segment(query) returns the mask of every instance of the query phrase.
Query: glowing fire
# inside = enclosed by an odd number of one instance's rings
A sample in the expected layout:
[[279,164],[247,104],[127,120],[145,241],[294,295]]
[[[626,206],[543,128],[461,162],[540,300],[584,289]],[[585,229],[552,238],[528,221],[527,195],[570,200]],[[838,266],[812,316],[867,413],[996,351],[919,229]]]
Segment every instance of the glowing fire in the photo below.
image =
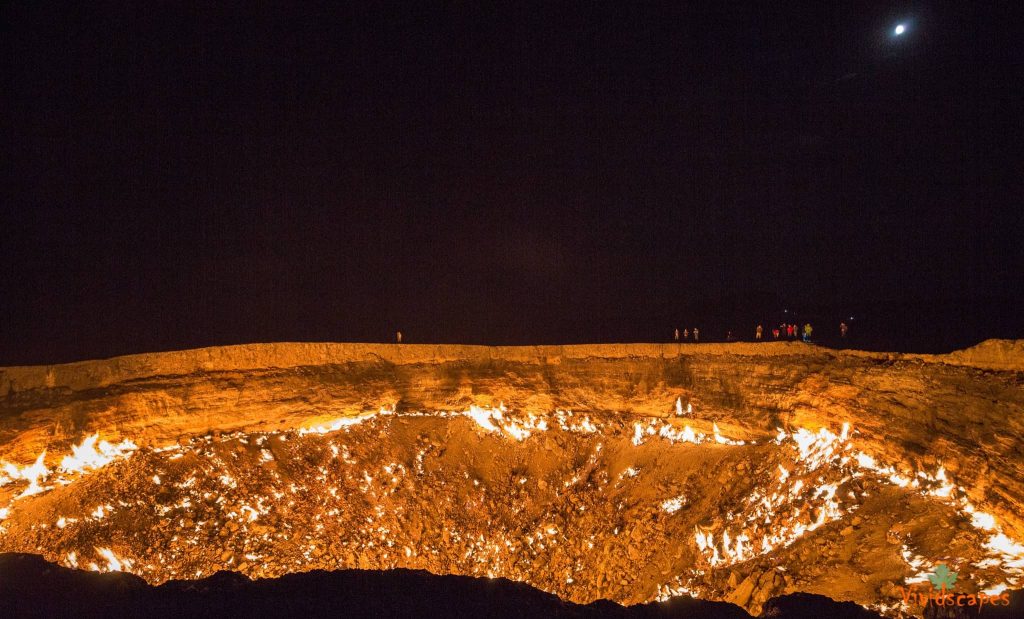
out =
[[100,468],[119,458],[123,458],[138,448],[131,440],[125,440],[117,444],[112,444],[106,441],[99,441],[97,450],[98,433],[86,438],[79,446],[72,446],[72,454],[63,458],[60,465],[60,470],[66,473],[81,473],[87,470]]
[[[780,429],[775,442],[781,445],[788,441],[793,446],[795,466],[790,469],[779,464],[776,486],[763,492],[754,492],[746,501],[743,509],[718,536],[698,528],[695,532],[695,543],[708,565],[715,567],[731,565],[791,544],[807,533],[842,517],[856,506],[843,505],[838,492],[840,486],[852,478],[869,474],[881,481],[903,488],[917,489],[921,494],[953,504],[963,515],[970,515],[972,526],[991,533],[984,545],[990,558],[979,563],[980,567],[997,566],[1010,575],[1024,574],[1024,545],[1006,536],[991,515],[978,511],[964,499],[965,493],[954,485],[941,465],[933,474],[922,470],[910,475],[898,472],[893,466],[879,464],[871,455],[853,451],[849,441],[850,427],[845,423],[838,435],[823,427],[816,432],[801,428],[789,434]],[[931,565],[904,545],[901,556],[914,574],[905,580],[908,584],[924,582]],[[836,470],[841,476],[837,482],[828,483],[821,481],[810,487],[806,481],[826,470]],[[810,507],[815,516],[809,521],[800,519],[800,510],[792,505],[799,500]]]
[[526,440],[534,431],[545,431],[548,427],[546,421],[533,415],[529,415],[526,419],[506,418],[507,409],[503,404],[496,408],[486,409],[474,406],[463,414],[474,420],[478,425],[489,432],[504,433],[518,441]]
[[20,494],[18,498],[26,497],[43,492],[47,489],[39,483],[48,476],[50,471],[45,464],[46,450],[44,450],[31,465],[21,468],[3,461],[3,467],[9,479],[1,484],[1,486],[14,481],[23,480],[28,482],[28,487]]
[[106,561],[106,566],[100,566],[96,563],[89,563],[89,569],[93,571],[103,572],[124,571],[131,571],[132,566],[132,562],[126,559],[120,559],[110,548],[95,548],[98,555]]
[[329,423],[310,427],[302,428],[298,430],[299,435],[314,434],[323,434],[332,433],[367,421],[379,415],[384,415],[391,414],[394,412],[385,407],[381,407],[378,411],[371,412],[360,415],[339,418]]
[[[1002,569],[1004,574],[1024,573],[1024,545],[1005,534],[994,516],[977,510],[941,465],[932,472],[898,469],[852,447],[850,424],[838,427],[778,429],[774,442],[782,455],[757,471],[768,483],[750,492],[735,493],[717,521],[690,528],[693,522],[684,520],[701,498],[678,486],[647,500],[649,509],[660,511],[665,521],[681,527],[687,539],[691,530],[699,558],[695,568],[720,568],[740,563],[788,546],[812,532],[851,513],[858,505],[850,489],[866,479],[907,489],[956,507],[976,529],[985,532],[985,565]],[[511,412],[503,404],[493,409],[471,406],[463,412],[410,412],[402,415],[459,418],[478,435],[523,442],[553,426],[577,434],[609,433],[608,449],[632,452],[647,441],[704,445],[717,454],[742,454],[747,442],[723,435],[716,421],[689,418],[674,419],[668,406],[667,418],[635,418],[607,425],[600,415],[591,416],[560,410],[545,416]],[[275,526],[274,513],[305,490],[294,483],[225,503],[225,496],[246,485],[242,475],[219,469],[211,476],[215,486],[196,491],[203,483],[162,468],[146,472],[146,481],[178,493],[172,501],[153,507],[160,517],[196,532],[238,526],[242,537]],[[47,467],[45,450],[30,465],[0,464],[0,486],[18,483],[12,505],[0,508],[0,522],[11,517],[14,501],[48,490],[132,455],[138,448],[131,440],[109,443],[92,434],[73,447],[54,470]],[[465,558],[479,574],[507,575],[506,567],[517,552],[535,552],[567,543],[568,520],[558,524],[539,522],[519,539],[494,532],[481,535],[452,530],[445,533],[464,546]],[[355,479],[347,488],[331,478],[338,473],[326,465],[320,471],[333,499],[344,502],[347,491],[382,497],[423,478],[423,449],[405,463],[373,464],[354,457],[336,437],[323,437],[325,452],[354,471]],[[381,409],[277,434],[235,436],[250,449],[257,467],[276,468],[282,454],[276,446],[297,436],[346,432],[379,416],[399,415],[392,408]],[[105,545],[63,554],[65,565],[103,571],[135,571],[148,574],[167,569],[172,560],[161,556],[159,568],[148,564],[149,558],[126,558]],[[46,524],[69,533],[86,523],[112,522],[131,505],[108,498],[89,503],[78,514],[50,514]],[[404,545],[369,513],[365,521],[376,548],[409,558],[437,551]],[[587,462],[558,481],[557,492],[592,481],[604,442],[597,444]],[[657,599],[700,592],[696,571],[678,575],[657,590]],[[904,542],[899,551],[910,575],[904,582],[917,583],[932,565]],[[190,453],[210,454],[195,443],[149,449],[170,462]],[[250,548],[224,561],[225,566],[269,562],[270,553]],[[487,480],[466,477],[465,484],[476,494],[469,500],[482,502],[489,491]],[[637,467],[628,466],[610,482],[625,485],[643,480]],[[204,503],[213,514],[223,504],[220,522],[207,522],[195,515]],[[529,474],[516,472],[516,489],[540,483]],[[676,399],[675,417],[689,417],[693,408]],[[615,535],[633,528],[626,518],[615,523]],[[346,508],[333,506],[324,510],[325,520]],[[104,542],[131,556],[116,540]],[[572,507],[581,511],[595,507],[589,504]],[[988,582],[992,591],[1006,584]],[[265,542],[273,533],[261,532]]]
[[[747,560],[790,545],[805,534],[841,517],[846,513],[837,496],[838,487],[850,478],[844,477],[837,483],[819,482],[816,486],[808,487],[804,478],[812,478],[824,465],[838,466],[850,427],[845,425],[839,436],[824,428],[815,433],[801,428],[789,435],[780,429],[775,443],[782,444],[789,440],[794,448],[794,466],[792,470],[778,465],[779,476],[771,490],[753,492],[745,501],[743,508],[730,522],[738,531],[731,533],[728,525],[717,542],[712,534],[698,529],[695,534],[695,540],[706,561],[713,567],[729,565]],[[812,520],[802,519],[799,503],[807,504],[815,515]],[[723,443],[717,429],[715,424],[716,442]]]
[[662,510],[668,513],[676,513],[686,502],[685,496],[679,496],[663,501],[661,505]]
[[717,423],[713,423],[713,430],[714,438],[715,442],[719,444],[736,445],[743,445],[746,443],[743,441],[730,439],[721,435]]
[[[126,440],[116,444],[98,440],[98,433],[85,438],[80,445],[72,445],[72,454],[63,458],[57,470],[52,470],[46,466],[47,450],[43,450],[32,464],[23,467],[4,461],[0,461],[0,468],[5,472],[0,478],[0,487],[20,481],[28,482],[26,488],[10,501],[12,502],[51,490],[53,486],[44,484],[52,478],[55,483],[66,485],[72,482],[74,478],[88,471],[100,468],[116,460],[128,457],[137,447],[132,441]],[[10,505],[0,510],[0,521],[10,513]]]
[[[920,493],[955,504],[970,517],[975,528],[991,532],[986,548],[1006,568],[1024,567],[1024,547],[1001,532],[993,516],[972,509],[941,466],[933,473],[922,471],[904,473],[892,466],[879,464],[873,456],[854,450],[850,444],[851,426],[844,423],[837,433],[827,428],[778,430],[774,444],[791,446],[792,464],[779,464],[773,486],[751,493],[737,512],[729,513],[724,528],[715,532],[697,527],[694,533],[695,544],[710,567],[728,566],[790,545],[806,534],[840,518],[856,508],[856,504],[845,504],[839,489],[851,479],[867,475],[902,488],[917,489]],[[473,421],[483,432],[521,441],[548,429],[546,419],[532,415],[514,415],[502,404],[496,408],[471,407],[463,412],[405,413],[409,415],[462,416]],[[724,436],[716,423],[712,422],[710,435],[695,430],[687,423],[680,428],[659,418],[632,423],[630,443],[638,447],[653,436],[677,443],[741,446],[746,442]],[[326,434],[350,428],[380,415],[394,415],[396,411],[385,408],[370,413],[340,419],[327,424],[299,429],[298,434]],[[603,429],[588,417],[558,410],[552,416],[561,430],[589,435]],[[497,567],[498,550],[481,541],[466,550],[491,574]],[[925,561],[904,546],[902,556],[915,575],[906,582],[917,582]],[[373,493],[387,478],[398,481],[391,473],[379,480],[364,470],[360,490]],[[689,585],[678,576],[674,584],[659,589],[659,597],[690,593]],[[255,522],[269,507],[261,504],[257,509],[246,505],[235,516],[246,522]],[[660,510],[673,515],[686,504],[686,498],[680,496],[662,501]],[[526,546],[543,548],[552,532],[545,530],[524,540]],[[675,417],[691,415],[692,405],[683,406],[680,398],[676,398]],[[8,470],[9,478],[25,479],[32,474],[18,469]],[[342,458],[338,446],[330,445],[335,456],[353,465],[346,449]],[[638,471],[630,466],[619,477],[634,477]],[[567,488],[579,481],[575,479],[564,482]],[[417,457],[417,470],[422,464],[422,452]],[[523,476],[517,482],[524,485],[528,480]],[[826,472],[834,476],[826,481]]]

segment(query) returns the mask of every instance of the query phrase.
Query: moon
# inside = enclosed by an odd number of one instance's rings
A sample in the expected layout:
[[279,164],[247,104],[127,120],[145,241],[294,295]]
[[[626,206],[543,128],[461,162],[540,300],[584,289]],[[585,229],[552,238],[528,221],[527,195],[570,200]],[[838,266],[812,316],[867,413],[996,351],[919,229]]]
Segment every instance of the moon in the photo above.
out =
[[906,30],[906,28],[904,24],[898,24],[895,28],[893,33],[897,36],[902,35]]

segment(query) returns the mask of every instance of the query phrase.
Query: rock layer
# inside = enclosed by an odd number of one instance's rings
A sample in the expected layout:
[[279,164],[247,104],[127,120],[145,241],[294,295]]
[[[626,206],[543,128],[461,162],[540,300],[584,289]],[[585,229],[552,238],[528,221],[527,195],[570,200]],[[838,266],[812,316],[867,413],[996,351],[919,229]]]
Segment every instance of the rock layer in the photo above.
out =
[[504,404],[511,409],[542,414],[562,410],[660,416],[672,415],[677,397],[740,438],[766,437],[778,427],[833,427],[848,421],[860,432],[862,448],[912,472],[941,462],[968,491],[975,504],[997,515],[1018,539],[1024,536],[1024,341],[988,341],[974,348],[945,355],[912,355],[829,350],[797,343],[670,345],[647,344],[511,347],[345,344],[262,344],[148,354],[51,366],[0,368],[0,459],[26,462],[45,449],[66,448],[91,432],[102,431],[113,439],[128,438],[140,445],[157,445],[213,431],[286,429],[380,409],[435,411]]

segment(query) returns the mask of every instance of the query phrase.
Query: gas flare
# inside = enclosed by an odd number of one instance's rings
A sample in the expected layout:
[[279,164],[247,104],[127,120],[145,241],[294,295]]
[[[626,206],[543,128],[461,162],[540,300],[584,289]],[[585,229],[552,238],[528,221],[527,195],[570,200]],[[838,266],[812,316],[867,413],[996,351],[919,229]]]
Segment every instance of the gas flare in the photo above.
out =
[[66,456],[62,459],[59,469],[65,473],[82,473],[90,469],[94,470],[103,467],[116,459],[125,457],[138,448],[131,440],[125,440],[117,444],[112,444],[106,441],[99,441],[97,450],[98,432],[84,439],[80,445],[72,446],[72,455]]
[[[359,556],[373,556],[379,566],[431,566],[445,555],[424,537],[411,538],[403,528],[405,512],[395,521],[383,505],[436,480],[445,444],[426,440],[406,458],[375,459],[366,447],[380,443],[381,428],[413,422],[461,423],[474,434],[534,448],[551,440],[593,442],[560,477],[536,475],[525,462],[506,480],[487,479],[468,467],[461,477],[445,476],[444,484],[461,488],[463,503],[444,507],[489,514],[479,528],[450,527],[443,532],[445,543],[458,547],[457,564],[463,573],[531,579],[530,573],[515,571],[565,555],[570,564],[551,587],[565,595],[588,585],[586,557],[603,540],[625,540],[638,562],[657,550],[657,544],[634,544],[638,524],[659,511],[668,530],[686,536],[692,557],[655,589],[652,600],[692,594],[717,595],[709,580],[730,569],[743,569],[771,553],[780,553],[857,512],[868,493],[884,487],[897,488],[955,508],[981,535],[975,566],[989,575],[991,590],[1024,573],[1024,545],[1005,534],[996,518],[973,507],[942,465],[932,470],[903,471],[855,448],[856,432],[846,422],[838,429],[779,428],[773,440],[749,441],[723,435],[716,421],[687,418],[685,424],[660,418],[635,418],[625,423],[613,417],[560,411],[547,415],[514,412],[502,405],[494,408],[471,407],[461,412],[399,412],[386,408],[321,424],[308,424],[289,431],[208,435],[172,445],[140,449],[130,440],[110,443],[90,434],[52,469],[47,468],[45,451],[30,465],[3,464],[3,485],[17,484],[11,504],[0,511],[5,527],[22,526],[19,505],[33,495],[81,481],[97,470],[141,458],[138,470],[143,486],[169,499],[155,503],[151,497],[97,496],[84,510],[53,515],[48,525],[71,540],[93,540],[96,546],[71,544],[53,549],[64,564],[102,571],[131,571],[151,581],[191,577],[221,569],[238,569],[255,578],[324,565],[324,553],[340,553],[332,565],[360,566]],[[720,496],[699,487],[674,487],[634,506],[614,497],[657,476],[634,464],[607,474],[608,459],[641,457],[656,446],[682,458],[717,453],[742,470],[750,489],[734,493],[724,484]],[[547,517],[519,532],[495,528],[500,501],[530,500],[535,491],[547,501],[569,501],[557,521]],[[126,516],[154,520],[144,531],[167,530],[171,532],[135,546],[117,531]],[[897,555],[906,563],[906,584],[918,583],[931,564],[905,539]],[[581,547],[576,521],[591,514],[609,530],[588,529]],[[242,544],[229,550],[205,547],[212,538]],[[287,471],[307,461],[309,472],[294,478]],[[710,503],[715,522],[695,520]],[[276,558],[285,547],[295,549],[287,560]],[[340,548],[323,542],[336,538],[347,540]],[[345,516],[364,501],[358,518]],[[155,555],[142,550],[156,544]]]

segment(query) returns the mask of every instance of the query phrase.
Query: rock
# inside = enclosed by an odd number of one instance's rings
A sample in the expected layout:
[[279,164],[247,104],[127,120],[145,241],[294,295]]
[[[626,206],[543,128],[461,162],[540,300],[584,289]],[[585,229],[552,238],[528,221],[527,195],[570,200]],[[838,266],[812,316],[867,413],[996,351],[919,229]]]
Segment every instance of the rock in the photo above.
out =
[[771,598],[779,591],[785,587],[785,579],[782,573],[775,570],[770,570],[761,574],[749,599],[745,606],[751,613],[759,613],[762,605]]
[[849,536],[853,534],[854,530],[852,526],[848,526],[846,527],[840,531],[840,535],[845,536],[843,537]]
[[791,617],[820,618],[868,619],[878,619],[878,615],[862,607],[850,602],[836,602],[824,596],[804,593],[795,593],[771,599],[764,605],[761,617]]
[[723,600],[741,607],[746,607],[754,591],[758,581],[759,574],[754,573],[749,576],[737,587],[728,594]]

